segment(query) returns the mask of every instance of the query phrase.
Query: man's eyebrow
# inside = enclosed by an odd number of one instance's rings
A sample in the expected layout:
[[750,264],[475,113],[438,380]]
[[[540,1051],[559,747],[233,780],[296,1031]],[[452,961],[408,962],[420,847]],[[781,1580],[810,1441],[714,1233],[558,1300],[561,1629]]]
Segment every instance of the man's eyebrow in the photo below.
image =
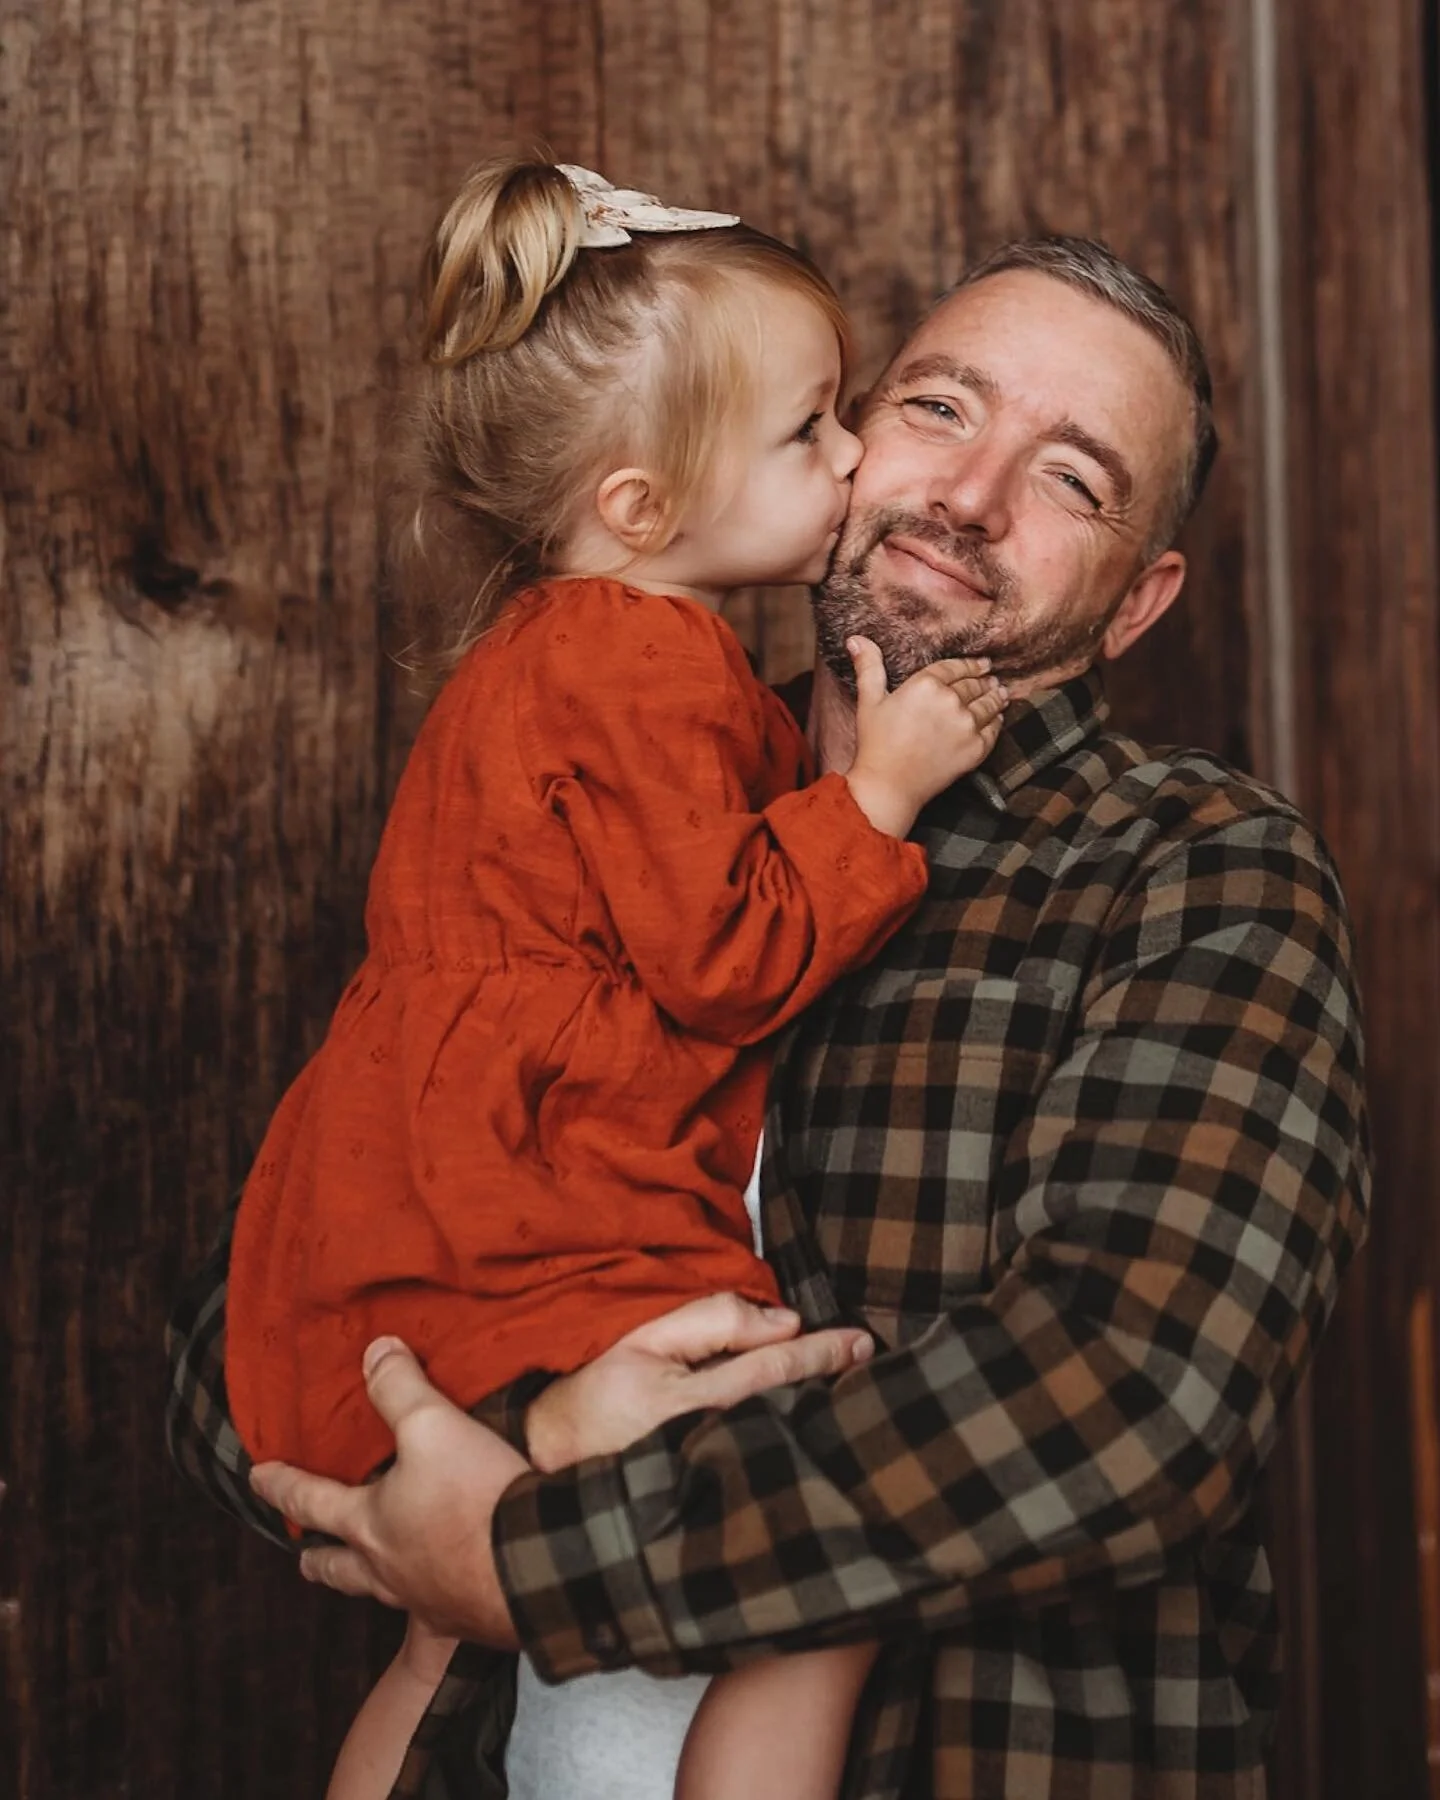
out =
[[1133,492],[1133,478],[1121,454],[1112,446],[1094,436],[1072,420],[1065,419],[1046,434],[1050,441],[1071,446],[1096,462],[1108,475],[1115,491],[1115,505],[1120,509],[1128,504]]
[[914,358],[899,367],[885,384],[891,388],[910,385],[916,382],[932,379],[944,380],[966,388],[991,405],[1000,397],[999,385],[991,375],[975,366],[959,363],[941,354],[931,353]]

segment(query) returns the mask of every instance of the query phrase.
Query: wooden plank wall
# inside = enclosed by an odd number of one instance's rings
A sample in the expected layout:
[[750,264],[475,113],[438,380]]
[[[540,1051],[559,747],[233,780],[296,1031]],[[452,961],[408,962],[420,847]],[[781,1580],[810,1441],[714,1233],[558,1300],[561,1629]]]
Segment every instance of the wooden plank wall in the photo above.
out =
[[1376,0],[1361,9],[1326,0],[1287,0],[1275,10],[1279,77],[1275,118],[1286,331],[1282,369],[1290,521],[1297,796],[1326,833],[1341,866],[1356,927],[1367,1010],[1369,1085],[1378,1170],[1372,1242],[1352,1276],[1312,1382],[1314,1565],[1309,1571],[1312,1649],[1309,1717],[1292,1716],[1308,1759],[1294,1793],[1416,1799],[1427,1790],[1421,1683],[1407,1343],[1411,1297],[1440,1278],[1440,937],[1440,615],[1436,598],[1435,305],[1428,186],[1434,179],[1434,11],[1421,0]]
[[[160,1322],[285,1082],[314,1043],[356,953],[365,870],[415,708],[383,656],[373,473],[424,225],[475,154],[529,141],[688,202],[729,207],[808,246],[852,303],[867,373],[967,258],[1030,228],[1097,232],[1162,280],[1191,308],[1213,353],[1225,454],[1191,541],[1189,601],[1115,673],[1118,711],[1142,735],[1209,744],[1264,770],[1293,755],[1301,790],[1338,847],[1365,937],[1388,1214],[1314,1391],[1316,1516],[1283,1532],[1291,1593],[1319,1636],[1292,1694],[1324,1694],[1323,1732],[1291,1711],[1281,1769],[1287,1800],[1418,1793],[1420,1721],[1399,1310],[1434,1233],[1436,637],[1429,275],[1417,0],[1282,2],[1286,384],[1300,721],[1276,724],[1257,351],[1252,12],[1239,0],[1161,7],[1133,0],[657,0],[258,0],[230,9],[188,0],[0,0],[0,468],[3,472],[0,966],[5,1104],[0,1196],[0,1647],[0,1789],[34,1800],[206,1794],[265,1800],[313,1794],[388,1626],[301,1586],[281,1559],[206,1511],[161,1463]],[[736,616],[774,675],[802,663],[809,639],[793,597],[751,596]],[[1282,1517],[1309,1491],[1293,1472],[1274,1501]]]

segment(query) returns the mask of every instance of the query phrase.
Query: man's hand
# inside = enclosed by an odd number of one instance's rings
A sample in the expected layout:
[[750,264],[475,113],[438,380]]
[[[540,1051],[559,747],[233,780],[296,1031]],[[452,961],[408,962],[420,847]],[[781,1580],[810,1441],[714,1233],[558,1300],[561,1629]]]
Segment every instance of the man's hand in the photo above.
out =
[[513,1624],[495,1570],[490,1541],[492,1514],[503,1491],[529,1466],[506,1442],[444,1398],[426,1379],[416,1359],[398,1339],[377,1339],[365,1352],[365,1373],[370,1399],[396,1436],[396,1458],[384,1476],[355,1488],[276,1463],[258,1466],[251,1475],[253,1488],[298,1525],[344,1539],[344,1545],[307,1550],[300,1561],[305,1578],[353,1595],[367,1595],[411,1612],[435,1632],[499,1648],[517,1648]]
[[588,1366],[551,1384],[531,1405],[526,1416],[527,1444],[535,1468],[549,1473],[586,1457],[619,1451],[670,1418],[696,1410],[728,1407],[767,1388],[840,1372],[870,1358],[874,1342],[862,1331],[842,1327],[799,1337],[801,1321],[792,1311],[756,1307],[732,1294],[716,1294],[690,1302],[632,1331]]
[[[490,1539],[493,1511],[508,1485],[529,1466],[507,1443],[446,1399],[428,1382],[414,1356],[398,1339],[378,1339],[365,1352],[365,1372],[369,1397],[396,1436],[396,1461],[379,1479],[355,1488],[278,1463],[260,1465],[251,1474],[254,1489],[299,1526],[343,1539],[343,1545],[305,1551],[301,1571],[310,1580],[407,1610],[435,1632],[499,1648],[518,1647],[509,1611],[496,1573]],[[620,1450],[668,1418],[690,1411],[728,1406],[768,1387],[843,1371],[868,1359],[874,1347],[866,1333],[846,1327],[797,1337],[801,1321],[792,1311],[756,1307],[729,1294],[690,1302],[629,1334],[589,1366],[554,1383],[529,1409],[526,1428],[536,1467],[548,1473],[580,1458]]]

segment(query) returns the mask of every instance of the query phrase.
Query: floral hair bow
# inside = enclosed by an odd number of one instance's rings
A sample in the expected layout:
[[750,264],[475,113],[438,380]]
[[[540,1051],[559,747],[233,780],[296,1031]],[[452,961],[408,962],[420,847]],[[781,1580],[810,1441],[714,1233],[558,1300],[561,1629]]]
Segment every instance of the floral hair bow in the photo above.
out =
[[667,207],[655,196],[638,191],[618,189],[596,173],[580,166],[557,165],[579,196],[586,224],[580,243],[581,248],[615,247],[631,242],[633,232],[665,232],[696,231],[734,226],[740,222],[738,215]]

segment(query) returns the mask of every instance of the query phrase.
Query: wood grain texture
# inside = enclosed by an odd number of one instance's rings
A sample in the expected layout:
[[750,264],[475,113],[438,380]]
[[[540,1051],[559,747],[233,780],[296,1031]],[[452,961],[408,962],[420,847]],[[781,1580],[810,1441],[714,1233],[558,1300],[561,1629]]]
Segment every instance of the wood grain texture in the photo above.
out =
[[1367,1016],[1369,1083],[1378,1170],[1371,1244],[1352,1275],[1312,1383],[1317,1561],[1319,1800],[1425,1792],[1424,1711],[1406,1329],[1414,1294],[1435,1283],[1440,1192],[1440,796],[1433,253],[1425,160],[1433,145],[1433,66],[1426,80],[1427,13],[1419,0],[1377,0],[1363,9],[1288,0],[1278,8],[1290,474],[1301,800],[1335,850],[1355,923]]
[[364,1],[213,9],[165,0],[9,7],[4,21],[0,301],[5,591],[0,950],[6,1080],[0,1302],[5,1507],[0,1595],[11,1598],[0,1792],[60,1800],[138,1793],[314,1794],[366,1674],[365,1612],[309,1594],[285,1563],[183,1494],[162,1458],[160,1327],[183,1267],[194,1260],[285,1082],[314,1043],[358,950],[362,886],[377,833],[382,722],[373,484],[378,400],[404,322],[421,232],[507,93],[475,33],[485,15],[432,6],[416,21]]
[[[1097,232],[1189,307],[1211,351],[1225,454],[1188,540],[1193,576],[1183,605],[1113,673],[1120,720],[1151,740],[1202,742],[1263,768],[1269,757],[1255,476],[1245,7],[1219,0],[1162,8],[1137,0],[726,0],[254,0],[227,10],[188,0],[0,0],[0,717],[4,1115],[0,1199],[0,1655],[0,1790],[31,1800],[107,1800],[131,1793],[279,1800],[313,1794],[385,1630],[299,1586],[287,1565],[184,1492],[162,1463],[160,1329],[170,1299],[357,955],[363,885],[383,806],[419,712],[385,659],[373,474],[405,342],[414,266],[428,222],[475,155],[532,143],[693,204],[726,206],[810,249],[853,307],[865,380],[967,260],[1029,229]],[[1377,0],[1364,11],[1285,0],[1291,385],[1305,794],[1339,851],[1363,940],[1388,1212],[1317,1384],[1327,1800],[1418,1792],[1419,1706],[1406,1684],[1414,1623],[1401,1303],[1421,1262],[1434,1274],[1437,760],[1429,274],[1413,0]],[[740,596],[733,615],[772,677],[802,666],[811,643],[803,599],[792,592]]]

